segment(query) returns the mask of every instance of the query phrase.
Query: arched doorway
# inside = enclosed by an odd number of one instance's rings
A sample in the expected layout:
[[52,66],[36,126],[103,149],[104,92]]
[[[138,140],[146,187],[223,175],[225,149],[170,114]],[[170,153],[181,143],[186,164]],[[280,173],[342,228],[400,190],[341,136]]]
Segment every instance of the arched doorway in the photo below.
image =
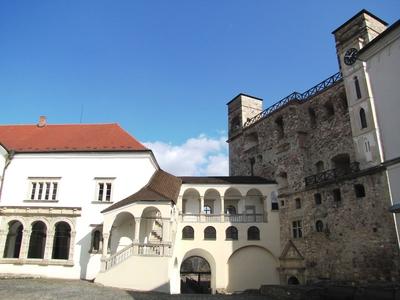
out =
[[181,265],[180,271],[181,285],[181,293],[190,293],[211,294],[211,270],[210,265],[207,260],[202,257],[198,256],[191,256],[183,261]]
[[300,284],[298,279],[296,278],[298,277],[292,276],[288,278],[288,285],[298,285]]
[[6,258],[19,258],[22,239],[23,229],[23,225],[18,221],[13,221],[9,222],[9,228],[6,241],[5,249],[3,257]]

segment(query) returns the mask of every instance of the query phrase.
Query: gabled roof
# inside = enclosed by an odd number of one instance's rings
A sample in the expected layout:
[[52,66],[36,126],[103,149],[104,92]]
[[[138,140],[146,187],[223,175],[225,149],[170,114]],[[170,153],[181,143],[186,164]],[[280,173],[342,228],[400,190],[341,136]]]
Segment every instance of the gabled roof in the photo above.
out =
[[255,176],[183,176],[178,178],[182,179],[182,184],[275,184],[277,181],[267,179],[263,177]]
[[0,143],[10,151],[14,151],[18,153],[64,152],[79,152],[126,151],[143,151],[148,149],[120,127],[118,124],[79,124],[57,125],[46,125],[42,126],[32,125],[0,125]]
[[106,209],[102,211],[102,213],[114,210],[115,209],[123,207],[138,201],[171,201],[175,203],[178,197],[182,181],[178,178],[162,170],[157,170],[153,175],[147,185],[132,195],[112,205]]
[[375,19],[387,27],[388,23],[376,16],[367,10],[365,9],[363,9],[360,11],[351,18],[337,28],[333,31],[332,30],[332,34],[334,34],[341,29],[347,25],[351,22],[358,17],[363,14],[366,14]]

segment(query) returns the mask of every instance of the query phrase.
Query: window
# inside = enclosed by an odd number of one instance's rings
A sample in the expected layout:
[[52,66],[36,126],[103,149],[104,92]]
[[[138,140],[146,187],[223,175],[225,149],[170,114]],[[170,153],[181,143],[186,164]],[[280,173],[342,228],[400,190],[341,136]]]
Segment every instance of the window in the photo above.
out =
[[226,240],[238,240],[238,231],[236,227],[232,226],[231,226],[226,229]]
[[318,205],[322,204],[322,197],[320,193],[318,193],[314,194],[314,196],[315,204]]
[[206,214],[212,214],[212,209],[209,205],[205,205],[203,209],[203,212]]
[[357,99],[361,99],[362,95],[361,96],[361,91],[359,81],[357,76],[356,76],[353,78],[354,82],[355,88]]
[[335,202],[340,202],[341,200],[341,193],[340,189],[334,189],[333,192],[333,198]]
[[250,158],[249,163],[250,161],[250,175],[253,176],[254,176],[254,172],[255,158],[253,157],[254,158]]
[[96,201],[107,202],[111,202],[112,196],[112,186],[113,178],[97,178],[96,181]]
[[182,239],[191,240],[195,239],[194,238],[194,231],[192,227],[190,226],[185,226],[182,231]]
[[209,226],[205,228],[204,233],[204,239],[207,240],[216,240],[216,231],[214,227],[210,226]]
[[277,195],[275,191],[272,191],[271,194],[271,209],[273,210],[277,210],[279,209]]
[[302,221],[298,220],[299,221],[293,221],[292,224],[292,230],[293,238],[301,238],[302,236]]
[[360,120],[361,129],[367,128],[367,121],[365,111],[362,107],[359,112]]
[[59,178],[42,178],[38,179],[32,178],[34,179],[30,179],[30,183],[29,200],[38,200],[38,201],[42,200],[46,201],[51,200],[57,200],[58,184],[58,182]]
[[226,214],[231,215],[235,215],[236,213],[236,209],[233,205],[229,205],[229,207],[228,205],[225,211]]
[[361,198],[366,196],[364,195],[366,195],[364,186],[361,184],[358,184],[354,185],[355,194],[357,198]]
[[284,136],[284,126],[283,117],[280,117],[275,120],[277,131],[278,139],[282,139]]
[[295,201],[295,205],[296,209],[300,209],[301,207],[301,199],[300,198],[296,198]]
[[316,124],[316,114],[314,109],[313,108],[309,108],[308,110],[310,119],[310,123],[313,128]]
[[64,222],[60,222],[55,225],[55,230],[53,246],[52,258],[55,259],[63,259],[67,260],[69,258],[70,244],[71,233],[71,229],[68,223]]
[[93,253],[97,253],[101,251],[102,235],[100,231],[101,230],[95,230],[92,235],[92,245],[91,252]]
[[323,230],[323,222],[320,220],[317,221],[315,227],[316,225],[316,231],[318,232],[322,232]]
[[260,233],[259,229],[255,226],[252,226],[248,228],[247,235],[248,240],[260,240]]
[[327,117],[330,117],[334,115],[334,113],[335,113],[333,104],[330,102],[326,102],[324,106],[325,106],[326,113]]
[[324,165],[323,161],[319,161],[315,164],[316,172],[319,173],[320,173],[324,171]]
[[47,233],[46,235],[47,230],[46,226],[43,222],[39,221],[37,221],[32,224],[32,229],[29,243],[28,258],[36,258],[43,259],[45,250],[46,241]]
[[12,221],[10,222],[9,223],[9,227],[4,250],[3,257],[6,258],[19,258],[22,240],[23,230],[23,225],[18,221]]

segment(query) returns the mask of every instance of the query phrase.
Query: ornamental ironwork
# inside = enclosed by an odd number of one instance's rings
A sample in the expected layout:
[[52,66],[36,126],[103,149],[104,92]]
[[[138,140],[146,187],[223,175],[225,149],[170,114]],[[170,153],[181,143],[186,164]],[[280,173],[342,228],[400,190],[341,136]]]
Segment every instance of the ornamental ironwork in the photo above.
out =
[[330,87],[335,84],[339,81],[342,80],[342,76],[341,72],[338,72],[306,91],[302,93],[294,92],[277,102],[252,118],[250,118],[244,123],[243,127],[247,127],[266,117],[284,106],[292,102],[305,102],[318,93]]
[[306,177],[305,178],[305,186],[309,186],[326,182],[332,181],[340,178],[346,175],[356,173],[360,170],[359,166],[359,162],[352,162],[346,167],[332,169],[319,173]]

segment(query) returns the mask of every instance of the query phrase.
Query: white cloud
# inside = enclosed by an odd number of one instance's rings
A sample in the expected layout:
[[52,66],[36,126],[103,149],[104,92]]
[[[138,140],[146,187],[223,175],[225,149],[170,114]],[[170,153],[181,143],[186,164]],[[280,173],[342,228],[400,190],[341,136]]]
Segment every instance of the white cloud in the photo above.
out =
[[145,146],[153,150],[160,167],[166,171],[179,176],[204,176],[217,175],[221,176],[228,175],[228,146],[226,142],[226,135],[216,138],[212,138],[202,134],[195,138],[189,138],[187,141],[180,145],[176,145],[159,141],[153,142],[144,142]]

